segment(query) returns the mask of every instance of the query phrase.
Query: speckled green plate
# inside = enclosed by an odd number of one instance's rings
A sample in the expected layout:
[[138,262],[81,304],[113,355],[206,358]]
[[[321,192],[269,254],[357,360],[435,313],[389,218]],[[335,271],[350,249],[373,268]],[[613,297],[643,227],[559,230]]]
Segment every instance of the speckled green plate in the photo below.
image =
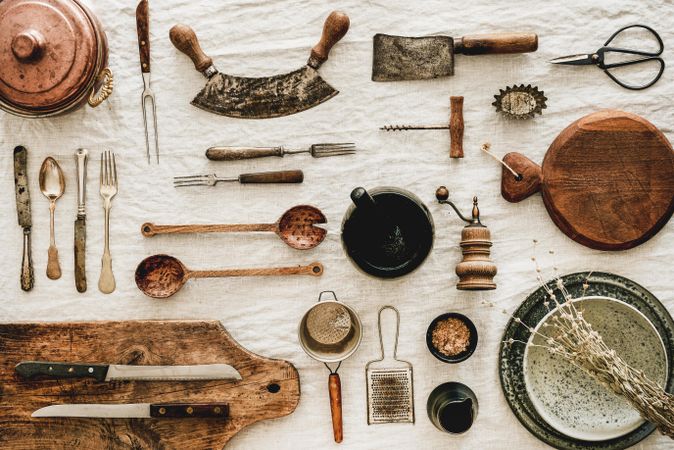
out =
[[[548,424],[537,412],[528,395],[523,368],[524,344],[502,345],[500,351],[500,373],[501,383],[506,399],[517,418],[529,431],[545,443],[560,449],[581,450],[613,450],[624,449],[636,444],[650,434],[655,428],[652,424],[645,422],[632,431],[612,439],[597,441],[588,441],[569,437]],[[588,273],[579,273],[563,276],[564,284],[573,297],[588,296],[599,296],[617,299],[637,309],[651,322],[665,344],[669,366],[666,386],[668,392],[674,392],[674,364],[671,363],[674,356],[674,320],[659,300],[641,286],[627,279],[614,274],[593,272],[589,280],[589,289],[583,294],[582,285]],[[514,315],[534,328],[548,313],[548,308],[544,305],[545,297],[545,290],[540,288],[526,298]],[[508,323],[502,342],[514,339],[525,342],[529,341],[529,332],[522,326],[512,320]],[[549,286],[554,287],[552,281]]]

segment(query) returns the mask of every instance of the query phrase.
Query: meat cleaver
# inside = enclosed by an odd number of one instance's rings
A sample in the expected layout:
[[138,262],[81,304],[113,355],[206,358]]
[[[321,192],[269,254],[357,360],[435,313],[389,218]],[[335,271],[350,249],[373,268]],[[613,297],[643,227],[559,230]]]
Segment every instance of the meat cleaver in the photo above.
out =
[[454,75],[454,54],[472,55],[524,53],[537,51],[538,45],[538,38],[536,34],[530,33],[503,33],[466,36],[461,38],[454,38],[447,36],[410,37],[376,34],[373,40],[373,60],[372,81],[393,81],[429,79]]
[[198,71],[204,75],[208,80],[204,88],[192,101],[193,105],[210,112],[236,118],[260,119],[284,116],[300,112],[315,106],[335,96],[339,92],[321,78],[317,70],[328,58],[329,51],[347,33],[350,23],[348,16],[340,11],[333,11],[326,19],[320,41],[311,51],[307,64],[299,69],[286,74],[256,78],[232,76],[219,72],[215,67],[211,58],[202,51],[194,31],[186,25],[176,25],[170,29],[170,39],[174,46],[190,58]]

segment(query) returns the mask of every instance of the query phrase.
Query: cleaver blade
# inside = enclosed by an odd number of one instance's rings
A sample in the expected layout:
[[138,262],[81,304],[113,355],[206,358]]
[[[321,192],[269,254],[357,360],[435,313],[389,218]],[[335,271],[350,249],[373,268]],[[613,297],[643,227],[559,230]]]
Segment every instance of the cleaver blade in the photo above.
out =
[[448,36],[409,37],[380,34],[375,35],[373,39],[373,58],[372,81],[389,81],[430,79],[454,75],[454,45],[453,38]]

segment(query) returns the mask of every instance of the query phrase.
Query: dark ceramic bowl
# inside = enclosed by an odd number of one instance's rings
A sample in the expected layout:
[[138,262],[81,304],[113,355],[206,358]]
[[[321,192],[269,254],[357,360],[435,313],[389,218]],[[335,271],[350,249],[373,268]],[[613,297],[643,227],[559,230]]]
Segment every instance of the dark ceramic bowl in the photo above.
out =
[[[435,318],[428,327],[426,335],[426,341],[429,351],[439,360],[448,363],[458,363],[466,360],[473,354],[477,346],[478,340],[478,333],[476,328],[472,321],[462,314],[453,312],[449,312],[441,315]],[[453,356],[448,356],[440,352],[432,343],[432,333],[438,322],[448,319],[449,318],[455,318],[460,320],[466,324],[470,332],[470,339],[469,346],[465,351]]]

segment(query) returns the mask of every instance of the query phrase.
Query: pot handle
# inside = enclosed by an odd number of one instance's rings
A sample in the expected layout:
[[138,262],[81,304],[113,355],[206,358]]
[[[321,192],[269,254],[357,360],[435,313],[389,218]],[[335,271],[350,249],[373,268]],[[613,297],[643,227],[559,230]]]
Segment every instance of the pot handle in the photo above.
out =
[[88,99],[88,104],[92,107],[97,107],[107,99],[112,93],[114,85],[114,80],[112,72],[109,68],[105,67],[101,72],[98,77],[98,81],[103,79],[103,83],[100,89],[96,93],[96,87],[94,86]]
[[334,301],[339,301],[336,296],[335,292],[333,291],[322,291],[319,295],[318,302],[324,301],[323,300],[324,293],[325,294],[332,294]]

